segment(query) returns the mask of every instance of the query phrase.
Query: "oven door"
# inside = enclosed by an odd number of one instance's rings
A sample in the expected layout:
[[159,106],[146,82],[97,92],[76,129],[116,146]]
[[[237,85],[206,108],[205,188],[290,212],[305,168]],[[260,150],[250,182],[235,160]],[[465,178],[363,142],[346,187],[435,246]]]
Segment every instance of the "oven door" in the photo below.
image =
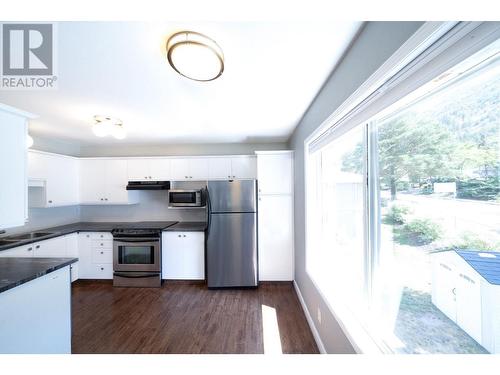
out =
[[113,271],[160,272],[161,263],[160,238],[151,238],[147,239],[141,238],[120,238],[113,241]]

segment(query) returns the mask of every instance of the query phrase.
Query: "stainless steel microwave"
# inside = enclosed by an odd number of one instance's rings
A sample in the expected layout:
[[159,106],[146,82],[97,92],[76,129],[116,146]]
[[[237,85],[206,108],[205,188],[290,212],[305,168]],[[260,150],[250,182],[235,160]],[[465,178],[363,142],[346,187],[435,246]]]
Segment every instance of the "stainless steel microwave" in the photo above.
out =
[[173,208],[184,207],[204,207],[205,203],[203,197],[203,192],[201,189],[195,190],[178,189],[168,190],[168,203],[169,207]]

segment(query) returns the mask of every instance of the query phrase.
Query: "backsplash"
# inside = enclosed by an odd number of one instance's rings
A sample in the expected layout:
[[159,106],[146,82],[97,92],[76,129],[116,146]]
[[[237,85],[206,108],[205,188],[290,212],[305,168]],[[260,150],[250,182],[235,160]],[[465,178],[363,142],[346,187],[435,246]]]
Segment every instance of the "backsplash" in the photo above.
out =
[[167,190],[161,190],[159,191],[139,191],[139,204],[134,205],[100,206],[80,206],[80,215],[81,221],[206,221],[206,211],[204,208],[190,209],[168,209]]
[[[13,234],[35,230],[82,221],[98,222],[113,221],[206,221],[206,209],[202,208],[188,209],[190,208],[174,209],[168,209],[167,190],[162,190],[158,191],[138,191],[139,197],[139,204],[129,205],[87,206],[86,205],[48,208],[29,208],[29,221],[24,226],[7,229],[5,234]],[[206,186],[206,182],[186,182],[175,184],[171,187],[193,189],[202,188]]]

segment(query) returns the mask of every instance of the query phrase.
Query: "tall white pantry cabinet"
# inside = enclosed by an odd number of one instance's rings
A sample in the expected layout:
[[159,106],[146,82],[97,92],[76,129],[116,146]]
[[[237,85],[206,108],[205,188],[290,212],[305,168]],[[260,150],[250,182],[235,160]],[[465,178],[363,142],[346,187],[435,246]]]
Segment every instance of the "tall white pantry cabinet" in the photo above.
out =
[[36,116],[16,109],[0,103],[0,129],[1,133],[0,142],[0,175],[3,183],[0,184],[0,229],[15,227],[24,225],[28,215],[27,192],[27,120]]
[[266,151],[257,153],[258,199],[259,261],[259,281],[292,281],[294,277],[293,198],[293,151]]

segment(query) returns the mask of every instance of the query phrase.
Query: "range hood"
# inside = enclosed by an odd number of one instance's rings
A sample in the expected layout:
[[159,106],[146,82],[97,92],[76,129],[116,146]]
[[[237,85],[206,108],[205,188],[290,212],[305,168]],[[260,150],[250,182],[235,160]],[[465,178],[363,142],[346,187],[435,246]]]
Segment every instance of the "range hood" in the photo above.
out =
[[129,181],[127,186],[126,187],[127,190],[166,190],[170,189],[170,181]]

